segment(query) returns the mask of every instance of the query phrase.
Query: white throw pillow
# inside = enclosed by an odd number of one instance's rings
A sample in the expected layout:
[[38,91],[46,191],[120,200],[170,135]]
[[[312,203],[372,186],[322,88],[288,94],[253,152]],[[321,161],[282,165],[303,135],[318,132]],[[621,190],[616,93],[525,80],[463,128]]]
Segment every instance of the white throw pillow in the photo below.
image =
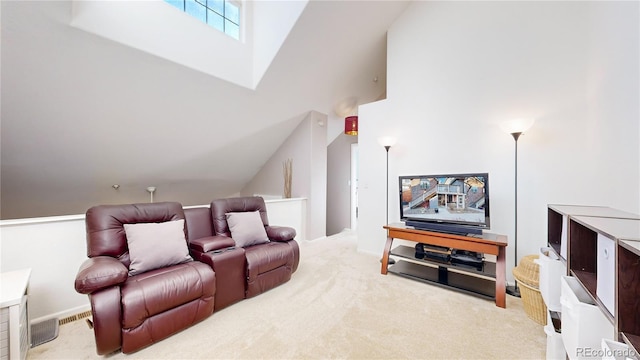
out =
[[129,275],[136,275],[150,270],[181,263],[193,260],[189,254],[188,248],[184,232],[184,219],[173,221],[169,221],[161,223],[148,223],[124,224],[124,228],[126,235],[129,251],[130,258]]
[[233,239],[235,242],[237,247],[244,247],[269,242],[269,240],[264,226],[261,219],[259,211],[255,211],[253,212],[236,212],[226,213],[227,222]]

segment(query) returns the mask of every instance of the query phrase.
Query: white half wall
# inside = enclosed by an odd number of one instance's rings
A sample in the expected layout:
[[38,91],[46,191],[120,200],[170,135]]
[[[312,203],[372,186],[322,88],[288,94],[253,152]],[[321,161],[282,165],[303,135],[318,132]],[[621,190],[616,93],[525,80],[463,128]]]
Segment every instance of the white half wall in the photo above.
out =
[[84,215],[9,220],[0,221],[0,234],[2,238],[0,249],[0,272],[31,268],[29,308],[30,317],[32,321],[44,317],[52,318],[69,316],[78,312],[78,308],[86,310],[89,305],[87,296],[76,292],[74,286],[75,276],[82,262],[87,258],[86,249],[86,235]]
[[385,240],[385,150],[375,141],[379,136],[394,135],[399,141],[389,152],[389,222],[399,221],[397,176],[405,175],[480,172],[489,172],[491,200],[491,231],[509,236],[507,277],[512,282],[515,225],[514,212],[514,139],[499,129],[500,122],[516,117],[533,117],[537,122],[518,142],[518,258],[537,252],[547,241],[547,203],[609,206],[634,213],[640,213],[640,134],[639,87],[640,2],[453,2],[415,1],[395,22],[388,33],[387,100],[359,107],[360,189],[359,250],[381,256]]

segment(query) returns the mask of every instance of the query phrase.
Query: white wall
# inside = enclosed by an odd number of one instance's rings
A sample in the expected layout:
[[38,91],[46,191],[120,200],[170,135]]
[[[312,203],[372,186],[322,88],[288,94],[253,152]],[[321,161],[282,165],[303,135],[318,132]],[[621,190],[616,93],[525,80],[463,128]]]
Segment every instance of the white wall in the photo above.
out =
[[239,41],[230,37],[206,24],[196,21],[189,15],[160,0],[150,1],[74,1],[71,25],[79,28],[201,71],[251,89],[256,88],[293,26],[309,1],[243,1],[241,9],[241,35]]
[[246,1],[243,3],[245,7],[251,9],[252,13],[253,64],[253,88],[256,88],[287,36],[307,4],[308,0],[284,1],[255,0],[250,2]]
[[311,132],[309,140],[311,145],[311,154],[308,160],[311,166],[310,179],[311,186],[307,212],[307,219],[308,239],[315,239],[326,236],[327,187],[327,116],[314,111],[311,114],[310,126]]
[[[32,323],[51,318],[63,318],[88,310],[89,306],[88,296],[76,293],[74,286],[75,277],[80,266],[87,258],[86,251],[86,235],[84,215],[71,215],[40,218],[5,220],[0,221],[0,271],[5,272],[27,268],[31,268],[29,310]],[[306,224],[306,199],[265,200],[270,224],[293,227],[298,234],[303,234]],[[298,235],[295,240],[305,239]]]
[[[189,15],[162,1],[74,1],[71,25],[84,30],[207,73],[248,88],[253,88],[253,36],[245,36],[244,41],[238,41],[200,21],[196,21]],[[250,6],[244,9],[246,17],[243,31],[253,35],[251,10]],[[219,51],[222,46],[226,51]]]
[[308,145],[309,117],[309,112],[300,116],[298,125],[276,151],[245,186],[241,191],[241,195],[246,196],[257,194],[284,197],[284,188],[283,165],[287,159],[292,159],[292,197],[304,197],[308,196],[309,190],[309,172],[308,161],[303,161],[310,156],[310,149]]
[[285,160],[292,159],[292,197],[307,198],[307,214],[305,239],[313,239],[324,236],[326,231],[326,195],[327,171],[326,116],[313,111],[306,114],[298,126],[245,187],[241,191],[241,195],[250,195],[257,194],[282,196],[284,188],[283,165]]
[[422,2],[413,2],[388,31],[388,100],[360,106],[360,216],[358,230],[360,251],[381,254],[385,240],[385,151],[376,141],[379,136],[394,135],[400,140],[389,152],[389,214],[391,222],[399,220],[397,175],[487,171],[490,175],[491,209],[491,231],[508,235],[510,245],[507,250],[508,278],[512,279],[511,271],[514,261],[514,139],[499,129],[499,122],[518,116],[535,117],[536,123],[518,142],[518,257],[534,253],[546,243],[546,206],[550,203],[603,205],[640,213],[640,137],[638,100],[639,96],[639,2]]

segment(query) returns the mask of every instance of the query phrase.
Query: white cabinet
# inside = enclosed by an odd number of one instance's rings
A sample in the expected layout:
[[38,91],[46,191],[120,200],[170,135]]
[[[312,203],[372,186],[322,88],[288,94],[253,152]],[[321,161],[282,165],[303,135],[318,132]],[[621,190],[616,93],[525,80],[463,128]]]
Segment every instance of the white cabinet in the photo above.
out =
[[28,311],[28,288],[31,271],[30,269],[7,272],[0,274],[0,360],[22,360],[26,359],[27,352],[30,346],[30,329]]
[[570,359],[584,359],[597,358],[597,355],[589,349],[600,349],[602,338],[610,340],[615,339],[615,331],[613,325],[603,313],[598,306],[584,289],[575,277],[567,276],[563,276],[561,281],[562,329],[562,338],[567,354]]
[[633,352],[627,344],[605,339],[602,339],[602,360],[633,360],[631,357]]
[[553,250],[550,247],[540,248],[540,253],[537,262],[539,265],[539,286],[541,295],[548,309],[552,311],[561,311],[560,298],[560,278],[567,273],[566,264],[562,262]]
[[550,314],[552,313],[548,312],[547,315],[547,323],[544,327],[544,331],[547,336],[546,360],[566,360],[566,354],[562,337],[562,335],[559,331],[559,326],[555,323]]

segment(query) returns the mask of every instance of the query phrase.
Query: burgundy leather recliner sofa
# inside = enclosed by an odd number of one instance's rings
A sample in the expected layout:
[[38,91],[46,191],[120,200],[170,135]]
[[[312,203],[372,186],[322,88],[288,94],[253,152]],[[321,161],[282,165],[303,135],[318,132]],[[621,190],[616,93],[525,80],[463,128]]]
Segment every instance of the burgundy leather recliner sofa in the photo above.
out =
[[[86,213],[87,247],[88,259],[81,265],[75,280],[76,291],[89,296],[93,318],[93,325],[97,353],[103,355],[119,350],[125,353],[135,352],[203,320],[216,311],[243,299],[257,295],[289,280],[299,264],[299,251],[294,228],[269,226],[264,200],[260,196],[214,200],[209,207],[184,209],[178,202],[118,205],[102,205],[90,208]],[[134,236],[127,227],[131,224],[162,224],[183,220],[182,229],[190,257],[180,259],[178,263],[133,273],[127,234]],[[258,211],[269,241],[254,245],[236,246],[227,222],[227,213],[238,213]],[[140,263],[137,259],[132,259],[137,267]],[[157,238],[164,238],[164,233]]]

